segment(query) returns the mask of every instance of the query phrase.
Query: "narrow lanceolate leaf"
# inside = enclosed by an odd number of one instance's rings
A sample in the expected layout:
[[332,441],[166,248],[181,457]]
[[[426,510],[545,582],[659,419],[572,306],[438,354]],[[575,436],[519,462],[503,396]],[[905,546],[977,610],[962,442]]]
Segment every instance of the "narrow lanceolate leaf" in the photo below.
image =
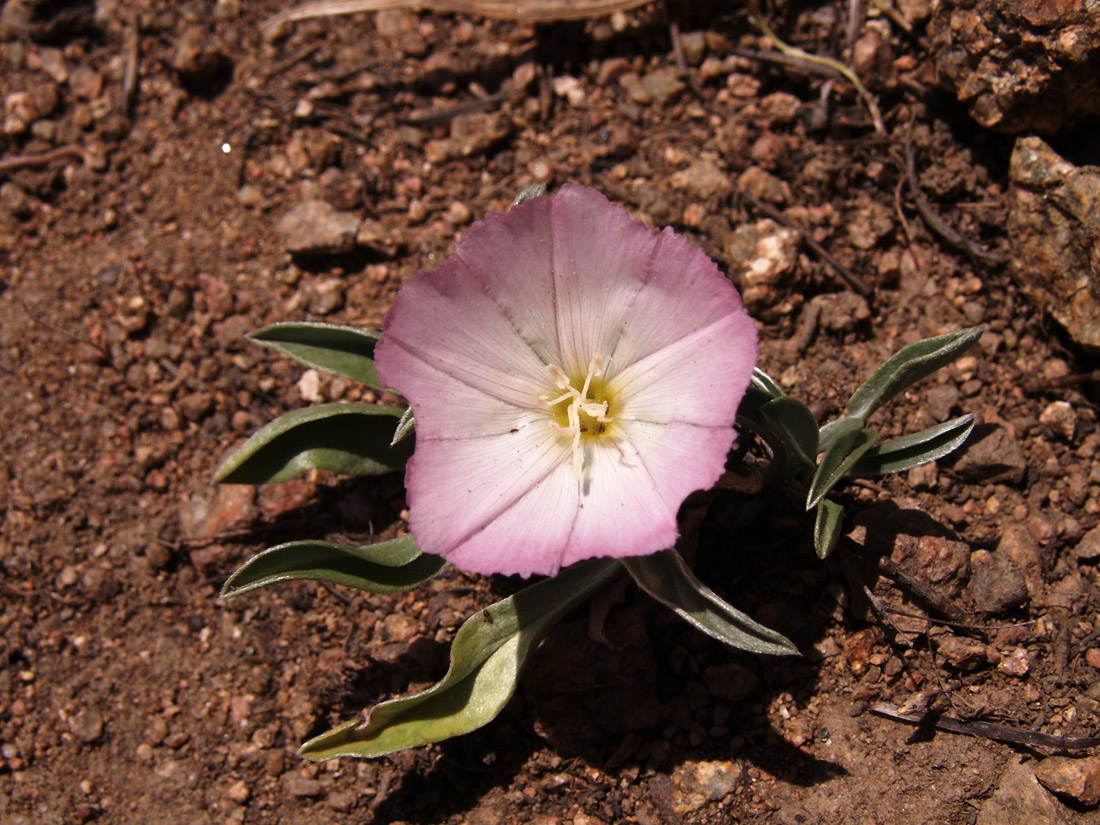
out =
[[850,418],[841,420],[835,439],[822,456],[810,485],[807,497],[806,509],[810,511],[837,484],[847,476],[854,465],[874,444],[878,436],[875,430],[863,429],[859,420]]
[[780,398],[785,396],[785,394],[774,378],[756,366],[753,371],[751,382],[751,386],[767,394],[773,398]]
[[253,557],[230,576],[221,593],[222,597],[236,596],[275,583],[294,580],[314,580],[343,585],[370,592],[383,593],[407,590],[432,577],[442,569],[444,561],[439,557],[422,554],[410,535],[360,548],[324,541],[293,541],[270,548]]
[[844,517],[845,513],[843,507],[827,498],[823,498],[817,507],[814,531],[814,540],[815,550],[819,558],[824,559],[833,551],[841,536]]
[[847,405],[847,415],[865,422],[876,409],[918,381],[955,360],[975,343],[984,331],[984,326],[978,326],[919,341],[905,347],[880,366],[870,378],[853,393]]
[[513,695],[525,662],[545,634],[571,610],[618,575],[620,568],[614,560],[601,559],[583,562],[563,570],[557,577],[543,580],[475,614],[463,624],[452,645],[449,671],[439,683],[418,694],[381,703],[370,710],[365,721],[353,720],[306,742],[299,752],[306,758],[318,761],[340,756],[372,757],[435,742],[475,730],[495,718]]
[[791,454],[804,465],[813,468],[816,464],[819,435],[819,429],[813,414],[807,406],[794,398],[784,397],[774,399],[762,407],[760,412],[771,428],[787,445]]
[[259,484],[287,481],[311,469],[322,469],[349,475],[378,475],[403,468],[412,450],[412,441],[407,441],[390,448],[401,413],[399,409],[363,404],[333,403],[295,410],[264,426],[221,465],[214,477],[215,482]]
[[415,422],[411,407],[408,407],[402,415],[395,430],[393,438],[391,442],[391,447],[395,446],[401,441],[413,433],[415,426]]
[[379,332],[339,325],[305,322],[290,322],[271,325],[251,333],[248,337],[257,344],[274,349],[307,365],[347,377],[373,388],[379,388],[379,382],[373,359],[374,347],[380,336]]
[[713,638],[737,648],[760,654],[789,655],[798,653],[797,647],[783,635],[761,625],[723,600],[696,578],[676,550],[666,550],[655,554],[621,559],[621,563],[644,591],[671,609],[692,625]]
[[884,442],[867,451],[850,469],[849,475],[855,476],[884,474],[904,471],[947,455],[963,444],[974,427],[975,418],[969,414],[921,431]]

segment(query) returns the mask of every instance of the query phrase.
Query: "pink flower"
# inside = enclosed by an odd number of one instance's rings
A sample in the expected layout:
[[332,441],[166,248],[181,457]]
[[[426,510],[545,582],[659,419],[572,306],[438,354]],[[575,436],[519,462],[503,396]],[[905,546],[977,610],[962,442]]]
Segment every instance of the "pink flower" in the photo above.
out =
[[722,472],[734,435],[732,424],[756,362],[757,334],[736,290],[706,255],[669,229],[651,230],[593,189],[566,185],[555,196],[534,198],[474,226],[439,270],[418,272],[405,285],[385,319],[375,359],[382,382],[408,398],[416,421],[416,446],[406,474],[411,531],[421,549],[476,573],[555,574],[561,567],[586,558],[639,556],[672,547],[677,538],[677,510],[689,492],[710,487]]

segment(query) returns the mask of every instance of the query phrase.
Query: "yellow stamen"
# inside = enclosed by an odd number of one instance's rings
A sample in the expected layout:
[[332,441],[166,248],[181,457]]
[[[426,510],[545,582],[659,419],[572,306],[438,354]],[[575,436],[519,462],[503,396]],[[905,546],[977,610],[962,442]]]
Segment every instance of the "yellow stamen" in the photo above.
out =
[[581,421],[582,414],[598,424],[611,424],[614,419],[608,415],[610,403],[606,400],[598,401],[589,397],[593,379],[600,377],[603,373],[604,357],[597,353],[591,358],[581,389],[577,390],[564,371],[556,365],[549,365],[548,369],[556,387],[565,391],[556,397],[541,395],[539,399],[551,409],[568,401],[569,405],[565,411],[566,419],[566,427],[556,422],[551,422],[552,429],[559,434],[570,438],[574,476],[578,481],[582,479],[584,467],[584,453],[581,440],[582,433],[588,431]]

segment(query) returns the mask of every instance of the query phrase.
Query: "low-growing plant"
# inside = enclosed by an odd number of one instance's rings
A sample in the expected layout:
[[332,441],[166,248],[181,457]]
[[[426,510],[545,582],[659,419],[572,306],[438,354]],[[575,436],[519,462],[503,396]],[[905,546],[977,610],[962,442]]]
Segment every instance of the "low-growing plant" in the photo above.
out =
[[670,229],[653,231],[592,189],[566,185],[553,197],[526,191],[510,210],[473,226],[442,268],[412,276],[385,317],[382,333],[322,323],[279,323],[254,332],[251,339],[307,364],[407,398],[408,408],[336,402],[295,410],[260,429],[219,468],[215,479],[225,483],[274,484],[315,469],[360,476],[405,471],[410,534],[359,548],[326,541],[293,541],[264,550],[231,575],[222,592],[226,598],[282,581],[312,579],[378,593],[410,589],[439,573],[448,562],[467,572],[545,577],[468,618],[452,641],[449,669],[440,682],[420,693],[380,703],[364,715],[305,742],[300,752],[309,759],[376,756],[465,734],[490,722],[512,697],[526,663],[547,633],[573,609],[623,575],[702,632],[734,647],[760,654],[797,655],[794,643],[731,606],[698,579],[676,550],[678,508],[693,491],[712,487],[724,473],[738,432],[764,447],[764,483],[814,514],[813,543],[819,557],[826,558],[842,536],[845,512],[832,493],[850,478],[899,472],[945,456],[964,442],[975,423],[971,414],[885,442],[867,423],[876,410],[974,345],[983,329],[971,328],[912,343],[885,362],[852,394],[842,416],[820,427],[810,409],[757,366],[757,331],[732,284],[706,255]]

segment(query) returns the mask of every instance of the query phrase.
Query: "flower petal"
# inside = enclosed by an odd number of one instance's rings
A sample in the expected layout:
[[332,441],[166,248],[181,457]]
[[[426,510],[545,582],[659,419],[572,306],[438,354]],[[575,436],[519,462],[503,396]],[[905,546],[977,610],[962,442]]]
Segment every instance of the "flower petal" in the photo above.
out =
[[[572,476],[570,454],[566,442],[543,421],[515,432],[476,440],[418,441],[406,475],[411,530],[422,550],[444,556],[457,566],[473,572],[529,575],[557,571],[578,509],[578,484]],[[572,484],[559,483],[566,474]]]
[[652,273],[651,257],[660,235],[642,223],[631,219],[625,209],[613,204],[595,190],[566,185],[552,199],[553,269],[556,298],[558,334],[564,362],[559,365],[569,374],[583,374],[594,354],[609,355],[621,333],[621,327]]
[[757,335],[754,323],[745,313],[728,315],[673,342],[622,369],[608,382],[618,401],[617,417],[625,421],[645,421],[659,423],[682,421],[696,424],[728,427],[732,425],[740,402],[750,382],[757,351]]
[[[737,317],[747,321],[738,292],[708,256],[669,229],[659,234],[649,230],[659,240],[652,252],[641,288],[623,317],[614,350],[605,353],[609,358],[612,371],[626,368],[700,330],[711,327],[724,318]],[[748,364],[745,381],[747,386],[755,359],[755,330],[751,330],[753,345],[744,355],[738,348],[722,354],[736,359],[740,365]],[[739,340],[730,342],[731,347],[743,345]]]
[[735,439],[734,428],[727,426],[701,426],[681,421],[674,421],[666,424],[657,424],[646,422],[633,422],[623,427],[621,439],[634,449],[645,467],[666,507],[675,512],[690,493],[711,488],[724,471],[726,457]]
[[[416,384],[428,367],[499,401],[524,409],[539,408],[538,394],[546,391],[549,381],[545,363],[523,340],[515,327],[460,259],[452,257],[439,270],[418,272],[406,284],[383,321],[383,336],[375,351],[376,366],[384,386],[393,386],[412,400]],[[433,398],[433,392],[427,387],[413,406],[418,421],[436,414],[446,415],[445,405]]]
[[551,197],[537,197],[528,200],[506,213],[490,215],[472,227],[455,249],[455,254],[513,326],[517,334],[544,363],[561,366],[562,358],[558,341],[551,240]]

